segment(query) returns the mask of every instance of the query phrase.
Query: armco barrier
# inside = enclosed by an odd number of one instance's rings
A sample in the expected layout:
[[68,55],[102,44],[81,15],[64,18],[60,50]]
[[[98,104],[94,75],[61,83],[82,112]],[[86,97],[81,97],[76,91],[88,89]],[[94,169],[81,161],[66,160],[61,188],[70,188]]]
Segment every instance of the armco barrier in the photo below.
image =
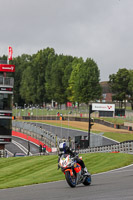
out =
[[[14,136],[24,139],[28,141],[30,141],[38,145],[39,147],[40,143],[43,147],[44,143],[37,139],[33,138],[30,136],[26,135],[26,134],[14,131],[12,131],[12,136]],[[52,151],[51,148],[46,145],[46,151],[51,152]]]

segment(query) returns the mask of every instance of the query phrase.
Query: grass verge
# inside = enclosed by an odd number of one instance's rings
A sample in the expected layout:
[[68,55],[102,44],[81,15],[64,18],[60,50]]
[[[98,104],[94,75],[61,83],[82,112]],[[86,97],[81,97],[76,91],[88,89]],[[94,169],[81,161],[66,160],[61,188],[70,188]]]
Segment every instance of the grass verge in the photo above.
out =
[[[58,159],[56,155],[52,156],[34,156],[30,157],[14,158],[1,158],[0,167],[1,171],[0,176],[0,189],[14,187],[22,186],[27,185],[36,184],[54,181],[63,180],[64,178],[64,174],[59,170],[57,170],[57,159]],[[82,156],[89,171],[93,174],[110,170],[118,168],[133,163],[133,155],[125,154],[117,153],[119,154],[109,153],[94,153],[92,154],[83,154]]]
[[105,132],[103,136],[105,136],[111,139],[115,140],[119,142],[125,142],[123,141],[133,140],[133,134],[131,133],[118,133],[106,132],[106,134]]

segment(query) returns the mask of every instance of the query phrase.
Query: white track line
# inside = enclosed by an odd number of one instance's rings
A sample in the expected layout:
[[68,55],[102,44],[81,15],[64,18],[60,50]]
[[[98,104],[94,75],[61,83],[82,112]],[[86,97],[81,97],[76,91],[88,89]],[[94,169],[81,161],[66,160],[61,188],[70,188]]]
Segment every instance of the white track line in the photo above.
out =
[[100,175],[102,174],[115,172],[120,170],[128,168],[133,166],[133,164],[132,164],[119,168],[112,170],[108,171],[95,174],[91,175],[93,176]]
[[[28,151],[24,146],[17,142],[13,140],[12,139],[12,143],[19,147],[26,155],[28,152]],[[31,151],[30,154],[31,155],[32,155]]]

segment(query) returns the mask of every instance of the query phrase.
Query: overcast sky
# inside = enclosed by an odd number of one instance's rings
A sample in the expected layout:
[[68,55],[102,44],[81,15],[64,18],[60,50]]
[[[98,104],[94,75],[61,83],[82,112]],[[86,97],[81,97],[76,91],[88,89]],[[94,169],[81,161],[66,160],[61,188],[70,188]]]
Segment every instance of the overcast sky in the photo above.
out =
[[13,46],[13,56],[15,57],[24,53],[32,55],[41,49],[48,48],[46,47],[54,48],[56,53],[61,54],[83,57],[85,61],[87,57],[94,59],[99,68],[101,81],[109,80],[109,75],[117,72],[121,68],[133,69],[133,0],[0,0],[0,56],[8,54],[8,46]]

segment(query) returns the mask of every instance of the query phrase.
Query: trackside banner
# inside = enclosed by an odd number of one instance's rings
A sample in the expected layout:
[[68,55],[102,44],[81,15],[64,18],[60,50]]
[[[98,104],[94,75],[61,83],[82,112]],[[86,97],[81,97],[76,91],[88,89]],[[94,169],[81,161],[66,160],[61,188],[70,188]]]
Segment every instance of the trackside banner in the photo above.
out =
[[12,57],[13,51],[12,47],[9,46],[8,49],[8,60],[12,60]]
[[92,103],[92,110],[99,111],[115,111],[115,104],[104,104],[96,103]]
[[0,71],[5,72],[15,72],[15,65],[4,64],[0,64]]

